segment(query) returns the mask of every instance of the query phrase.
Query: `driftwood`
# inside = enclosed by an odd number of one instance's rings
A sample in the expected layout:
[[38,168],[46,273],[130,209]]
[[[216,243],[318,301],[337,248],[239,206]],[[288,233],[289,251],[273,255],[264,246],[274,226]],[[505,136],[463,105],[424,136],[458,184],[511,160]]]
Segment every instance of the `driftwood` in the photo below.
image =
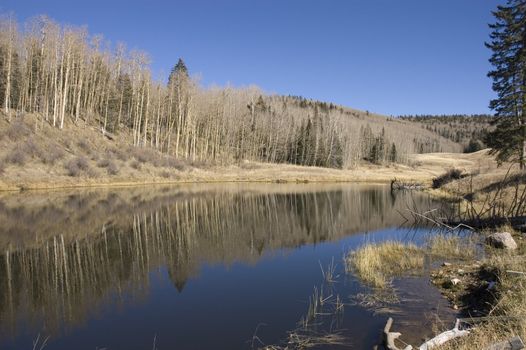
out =
[[511,217],[487,218],[488,219],[480,218],[471,220],[455,221],[446,222],[451,226],[462,224],[468,225],[474,228],[480,229],[498,227],[504,225],[509,225],[515,229],[521,231],[526,231],[526,216],[515,216]]
[[[455,326],[452,330],[449,330],[442,333],[427,341],[418,348],[420,350],[428,350],[434,348],[447,342],[458,337],[464,336],[469,334],[469,330],[460,330],[459,328],[461,321],[457,319]],[[389,350],[411,350],[414,348],[410,345],[408,345],[402,349],[397,347],[394,341],[402,335],[398,332],[391,332],[391,328],[393,323],[393,319],[390,316],[384,328],[383,335],[384,346]],[[491,349],[494,350],[501,350],[499,349]]]
[[461,228],[466,229],[473,231],[475,230],[474,227],[468,225],[463,223],[460,223],[455,226],[452,226],[440,221],[434,219],[426,215],[424,215],[432,212],[436,210],[436,209],[431,210],[422,214],[414,211],[410,209],[405,209],[408,211],[415,217],[418,217],[428,221],[436,225],[436,226],[448,229],[449,231],[453,231]]
[[391,180],[391,191],[400,190],[421,190],[425,188],[422,184],[414,182],[404,182],[399,180],[395,179]]
[[525,346],[522,340],[519,336],[517,336],[512,338],[505,341],[494,344],[486,348],[485,350],[516,350],[525,349]]
[[402,349],[398,348],[395,344],[395,340],[401,336],[401,333],[397,332],[391,332],[390,329],[394,320],[390,317],[389,317],[386,324],[384,328],[383,337],[385,347],[389,350],[411,350],[413,349],[411,345],[407,345],[406,347]]
[[511,270],[507,270],[506,273],[514,275],[525,276],[526,276],[526,272],[518,271]]
[[471,332],[468,330],[460,330],[459,327],[461,322],[457,319],[455,326],[452,330],[449,330],[442,333],[429,340],[420,346],[418,350],[428,350],[443,344],[453,339],[464,336],[469,334]]

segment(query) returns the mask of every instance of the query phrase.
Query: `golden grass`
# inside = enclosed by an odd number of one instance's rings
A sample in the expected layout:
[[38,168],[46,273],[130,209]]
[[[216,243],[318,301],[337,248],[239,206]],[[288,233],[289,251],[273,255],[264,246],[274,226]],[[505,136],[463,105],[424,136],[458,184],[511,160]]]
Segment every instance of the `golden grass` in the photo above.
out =
[[[490,159],[485,153],[464,154],[438,153],[423,155],[410,155],[409,159],[413,166],[403,164],[375,165],[364,162],[351,169],[331,169],[315,167],[307,167],[285,164],[274,164],[244,161],[238,164],[225,165],[215,164],[196,164],[184,161],[184,167],[168,167],[147,162],[141,163],[133,159],[133,149],[126,141],[126,134],[118,135],[112,140],[102,137],[98,129],[72,125],[61,131],[45,125],[37,133],[31,132],[32,144],[46,156],[53,147],[62,152],[62,158],[50,163],[44,162],[37,157],[29,157],[24,164],[5,164],[0,175],[0,190],[43,189],[76,187],[121,186],[139,185],[154,183],[159,184],[197,182],[373,182],[389,183],[395,177],[402,181],[430,182],[432,178],[444,172],[445,168],[453,166],[470,171],[476,168],[481,159]],[[86,157],[91,172],[73,177],[69,175],[64,165],[76,157]],[[0,140],[0,159],[4,159],[19,142],[6,137]],[[112,161],[119,173],[114,174],[96,164],[102,159]],[[8,128],[8,124],[0,119],[0,131]],[[34,125],[31,121],[32,116],[27,116],[28,127]],[[84,140],[82,148],[77,140]]]
[[427,238],[426,246],[430,255],[434,257],[462,259],[466,260],[475,258],[476,253],[476,244],[474,240],[469,237],[461,237],[457,235],[453,235],[449,234],[445,235],[441,234],[437,234]]
[[424,264],[424,258],[427,254],[435,258],[442,258],[461,259],[465,260],[474,258],[476,254],[476,245],[474,241],[469,238],[464,238],[454,235],[437,235],[429,237],[424,247],[418,247],[414,244],[395,241],[388,241],[376,244],[372,243],[366,244],[348,254],[345,259],[347,272],[352,271],[365,283],[376,288],[385,288],[389,286],[393,277],[399,276],[409,271],[423,268]]
[[[500,250],[492,249],[488,251],[488,256],[483,260],[484,268],[494,270],[498,277],[495,294],[497,298],[491,310],[489,321],[482,324],[477,325],[468,336],[464,337],[440,347],[440,349],[455,349],[464,350],[473,349],[475,343],[477,348],[485,348],[492,344],[506,340],[515,336],[519,336],[526,341],[526,275],[517,274],[506,272],[509,271],[516,271],[525,272],[526,268],[526,243],[521,239],[515,239],[519,245],[518,253],[511,253]],[[510,227],[505,227],[500,229],[510,231]],[[515,233],[516,238],[519,236]]]
[[407,244],[395,241],[388,241],[377,244],[367,244],[354,251],[350,252],[346,258],[346,268],[355,272],[362,281],[371,286],[377,288],[385,288],[389,286],[392,278],[400,275],[411,270],[421,269],[424,264],[424,251],[413,244],[407,242]]

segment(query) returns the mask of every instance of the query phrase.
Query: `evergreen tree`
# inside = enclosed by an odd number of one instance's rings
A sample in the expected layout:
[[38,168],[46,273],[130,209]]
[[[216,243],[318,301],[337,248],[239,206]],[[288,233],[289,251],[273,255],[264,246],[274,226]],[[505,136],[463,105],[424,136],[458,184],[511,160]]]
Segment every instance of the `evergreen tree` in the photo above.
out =
[[397,160],[397,152],[395,143],[393,142],[391,146],[389,157],[389,161],[392,162],[396,162]]
[[490,25],[492,32],[490,36],[491,41],[485,45],[493,51],[490,62],[495,68],[487,74],[493,79],[493,89],[497,94],[497,98],[490,102],[490,108],[496,112],[496,129],[487,135],[485,142],[492,149],[492,153],[497,155],[497,161],[502,162],[508,160],[517,161],[523,170],[525,166],[526,144],[526,6],[526,0],[508,0],[507,5],[498,7],[493,13],[496,19],[496,23]]
[[188,70],[185,63],[184,62],[180,57],[177,63],[173,68],[169,76],[168,83],[168,85],[171,85],[181,80],[182,79],[188,79],[189,75]]

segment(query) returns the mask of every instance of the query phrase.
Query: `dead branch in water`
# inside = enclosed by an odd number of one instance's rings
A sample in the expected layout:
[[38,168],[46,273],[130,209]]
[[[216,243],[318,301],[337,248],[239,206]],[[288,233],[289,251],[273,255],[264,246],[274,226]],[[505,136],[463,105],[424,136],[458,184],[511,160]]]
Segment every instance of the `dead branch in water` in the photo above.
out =
[[[444,344],[449,341],[456,338],[464,336],[471,332],[468,330],[460,330],[459,327],[461,322],[458,318],[455,325],[453,329],[443,332],[439,334],[433,338],[427,341],[418,347],[419,350],[428,350]],[[389,350],[411,350],[414,348],[412,346],[407,344],[404,348],[400,348],[395,344],[395,340],[399,339],[402,333],[396,332],[391,332],[391,328],[393,323],[393,318],[389,317],[384,328],[383,334],[384,340],[384,346]]]

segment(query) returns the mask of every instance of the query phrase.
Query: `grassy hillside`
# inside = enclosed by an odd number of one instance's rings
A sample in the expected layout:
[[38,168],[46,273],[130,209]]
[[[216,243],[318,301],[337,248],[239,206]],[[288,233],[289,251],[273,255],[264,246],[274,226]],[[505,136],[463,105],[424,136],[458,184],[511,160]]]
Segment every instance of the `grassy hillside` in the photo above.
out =
[[484,138],[487,132],[493,130],[491,123],[495,117],[487,115],[417,115],[415,116],[400,116],[399,119],[414,123],[424,129],[437,134],[454,142],[460,144],[463,148],[464,152],[474,152],[485,148]]
[[[170,170],[186,164],[200,163],[226,165],[239,164],[246,161],[345,169],[354,168],[365,162],[373,164],[408,163],[410,154],[430,152],[458,152],[461,147],[453,141],[407,122],[300,97],[268,95],[256,87],[238,88],[204,88],[190,75],[191,71],[181,59],[169,76],[161,80],[153,80],[147,53],[135,50],[129,51],[122,45],[100,45],[101,36],[90,36],[86,29],[60,25],[45,17],[39,17],[21,25],[6,17],[0,19],[0,102],[3,112],[0,133],[8,135],[3,140],[5,151],[2,160],[5,169],[17,166],[22,169],[29,159],[42,161],[46,169],[63,158],[70,162],[65,166],[70,176],[84,175],[91,177],[103,174],[111,176],[126,176],[137,173],[169,177]],[[124,166],[119,163],[132,158],[139,162]],[[30,173],[38,170],[39,164],[34,164],[37,170],[25,169]],[[62,175],[59,170],[50,174]],[[115,143],[106,147],[108,140]],[[90,158],[97,166],[88,163]]]
[[[319,167],[309,167],[287,164],[277,164],[247,160],[231,163],[195,161],[178,158],[148,147],[134,146],[129,140],[131,136],[124,131],[117,134],[104,134],[94,125],[81,123],[77,125],[68,123],[63,130],[55,128],[34,115],[26,115],[8,122],[6,117],[0,115],[0,189],[56,188],[61,187],[115,185],[200,181],[261,181],[265,182],[280,181],[294,182],[311,181],[360,181],[387,182],[394,178],[430,181],[432,177],[443,172],[445,167],[456,166],[465,158],[470,169],[476,166],[471,160],[472,156],[453,153],[410,155],[405,163],[375,164],[365,160],[358,161],[355,166],[344,169],[335,169]],[[387,123],[392,123],[402,126],[408,122],[400,121],[386,121],[382,117],[370,116],[370,125],[380,128]],[[359,116],[347,116],[366,124]],[[446,163],[433,163],[437,157],[443,159]]]

